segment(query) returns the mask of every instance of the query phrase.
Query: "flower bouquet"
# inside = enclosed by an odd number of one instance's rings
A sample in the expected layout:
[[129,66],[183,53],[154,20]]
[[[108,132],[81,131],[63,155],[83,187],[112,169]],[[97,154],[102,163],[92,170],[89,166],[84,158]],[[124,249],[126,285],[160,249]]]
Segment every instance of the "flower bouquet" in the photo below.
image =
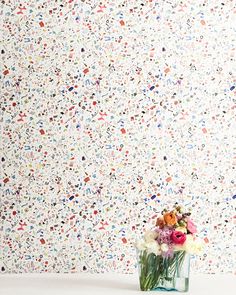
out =
[[189,285],[190,254],[198,254],[202,249],[202,242],[194,235],[197,232],[196,227],[190,218],[191,212],[185,212],[183,208],[177,204],[176,204],[171,211],[164,209],[161,216],[157,219],[155,228],[145,233],[143,240],[137,241],[135,245],[137,249],[138,258],[140,289],[143,291],[155,290],[166,291],[174,291],[187,292]]

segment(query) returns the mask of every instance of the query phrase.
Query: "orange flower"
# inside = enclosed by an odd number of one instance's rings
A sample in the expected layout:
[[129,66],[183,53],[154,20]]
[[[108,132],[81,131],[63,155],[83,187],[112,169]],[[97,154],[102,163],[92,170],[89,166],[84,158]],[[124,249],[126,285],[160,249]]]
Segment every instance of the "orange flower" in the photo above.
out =
[[159,226],[160,230],[161,229],[164,227],[165,223],[163,218],[161,217],[159,217],[158,219],[157,217],[156,226]]
[[167,225],[171,226],[176,224],[177,223],[177,219],[176,215],[172,212],[167,212],[169,213],[165,213],[164,216],[164,220]]

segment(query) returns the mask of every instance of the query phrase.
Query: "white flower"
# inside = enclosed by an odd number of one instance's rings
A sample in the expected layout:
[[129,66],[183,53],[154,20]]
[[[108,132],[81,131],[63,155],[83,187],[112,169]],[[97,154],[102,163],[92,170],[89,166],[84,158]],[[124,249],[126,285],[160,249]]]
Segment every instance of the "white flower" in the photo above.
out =
[[165,243],[161,244],[161,248],[160,246],[162,252],[167,252],[169,249],[168,245]]
[[150,231],[146,231],[144,235],[144,238],[146,242],[151,242],[156,240],[154,239],[156,239],[158,235],[157,232],[149,230]]
[[150,253],[154,253],[156,255],[160,255],[160,253],[161,253],[159,244],[154,240],[155,241],[147,242],[146,241],[146,245],[145,243],[147,250],[147,251],[150,255]]
[[191,234],[187,234],[189,235],[186,235],[186,240],[184,244],[182,245],[174,245],[174,251],[185,251],[190,254],[199,254],[201,253],[203,248],[203,244],[201,240],[198,238],[194,238]]
[[196,255],[201,253],[203,249],[203,242],[198,238],[193,238],[193,236],[191,235],[187,235],[186,238],[186,242],[184,243],[184,247],[186,251],[187,252],[191,254],[196,254]]
[[138,250],[142,251],[146,249],[146,243],[142,240],[138,240],[140,241],[136,241],[135,246]]

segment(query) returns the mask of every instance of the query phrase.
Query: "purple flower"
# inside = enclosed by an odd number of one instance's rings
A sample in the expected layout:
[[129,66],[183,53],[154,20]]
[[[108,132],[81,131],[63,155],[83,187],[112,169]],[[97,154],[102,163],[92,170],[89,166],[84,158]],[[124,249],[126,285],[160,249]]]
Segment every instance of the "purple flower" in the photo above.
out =
[[172,235],[173,229],[170,228],[166,226],[162,229],[157,228],[156,231],[158,233],[158,237],[156,238],[156,242],[157,241],[159,245],[163,244],[163,243],[168,245],[172,244],[171,233]]

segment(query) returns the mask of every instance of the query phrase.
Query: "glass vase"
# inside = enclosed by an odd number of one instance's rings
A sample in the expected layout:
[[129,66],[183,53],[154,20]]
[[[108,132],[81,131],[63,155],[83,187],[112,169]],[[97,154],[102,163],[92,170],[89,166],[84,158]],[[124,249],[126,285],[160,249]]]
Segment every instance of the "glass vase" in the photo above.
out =
[[172,291],[187,292],[189,288],[189,282],[190,260],[190,255],[183,251],[176,251],[172,257],[164,257],[160,255],[156,255],[153,253],[149,253],[145,250],[143,251],[138,251],[138,259],[139,275],[140,289],[143,291]]

